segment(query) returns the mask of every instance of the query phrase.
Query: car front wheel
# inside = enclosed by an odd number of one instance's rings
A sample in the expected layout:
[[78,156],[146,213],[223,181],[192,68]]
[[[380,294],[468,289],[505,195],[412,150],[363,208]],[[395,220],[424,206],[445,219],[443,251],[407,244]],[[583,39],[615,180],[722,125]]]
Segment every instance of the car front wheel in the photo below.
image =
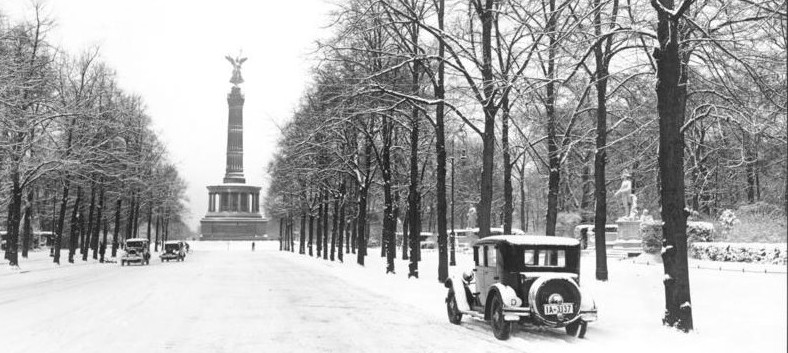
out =
[[582,320],[578,320],[570,324],[565,327],[567,334],[579,338],[584,338],[586,333],[587,327],[587,322]]
[[449,290],[446,300],[447,308],[447,312],[450,323],[457,325],[461,324],[461,320],[463,315],[458,308],[455,296],[453,290]]
[[503,303],[501,298],[499,294],[496,294],[494,298],[492,299],[490,316],[491,318],[491,324],[493,331],[495,337],[500,340],[506,340],[510,337],[512,324],[504,319],[503,307]]

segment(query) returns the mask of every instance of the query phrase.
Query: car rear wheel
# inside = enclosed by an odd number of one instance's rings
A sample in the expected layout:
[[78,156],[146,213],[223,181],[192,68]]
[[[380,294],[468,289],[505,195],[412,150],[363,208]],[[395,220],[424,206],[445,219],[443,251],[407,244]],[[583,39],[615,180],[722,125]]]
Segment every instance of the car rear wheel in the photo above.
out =
[[506,340],[510,337],[512,324],[504,320],[503,306],[503,302],[499,294],[497,294],[492,299],[490,316],[491,318],[491,324],[493,331],[495,337],[500,340]]
[[446,300],[447,308],[447,312],[450,323],[457,325],[461,324],[461,320],[463,315],[458,308],[455,296],[453,290],[449,290]]
[[567,334],[579,338],[584,338],[586,333],[587,327],[587,322],[582,320],[578,320],[570,324],[565,327]]

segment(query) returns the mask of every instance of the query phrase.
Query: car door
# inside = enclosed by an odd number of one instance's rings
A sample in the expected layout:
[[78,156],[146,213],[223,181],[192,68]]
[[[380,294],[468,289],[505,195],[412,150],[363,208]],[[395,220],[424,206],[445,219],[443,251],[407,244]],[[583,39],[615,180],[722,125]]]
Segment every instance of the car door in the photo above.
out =
[[480,293],[480,300],[482,304],[486,303],[489,287],[498,281],[499,278],[497,268],[497,253],[495,245],[486,245],[479,248],[480,252],[480,266],[477,267],[477,273],[478,277],[477,281],[478,285],[477,289]]

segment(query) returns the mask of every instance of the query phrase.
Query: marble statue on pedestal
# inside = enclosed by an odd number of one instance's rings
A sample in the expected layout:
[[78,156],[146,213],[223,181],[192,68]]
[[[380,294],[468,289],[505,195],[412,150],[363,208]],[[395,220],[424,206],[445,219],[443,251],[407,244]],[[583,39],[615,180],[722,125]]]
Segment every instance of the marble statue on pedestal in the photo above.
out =
[[630,173],[626,169],[622,174],[622,182],[621,186],[619,190],[615,192],[614,197],[619,197],[622,203],[623,208],[623,212],[622,219],[633,219],[637,218],[637,198],[632,192],[632,186],[631,177]]

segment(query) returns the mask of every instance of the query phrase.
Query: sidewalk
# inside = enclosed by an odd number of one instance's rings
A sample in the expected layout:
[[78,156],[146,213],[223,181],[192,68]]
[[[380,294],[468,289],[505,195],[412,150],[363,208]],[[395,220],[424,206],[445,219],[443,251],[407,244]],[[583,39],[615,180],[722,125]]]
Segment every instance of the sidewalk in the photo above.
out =
[[53,263],[53,257],[49,256],[49,248],[43,248],[29,251],[28,258],[22,258],[20,252],[19,259],[19,267],[10,267],[7,260],[3,260],[0,264],[0,278],[11,275],[52,270],[69,267],[82,266],[109,265],[116,264],[117,259],[109,257],[111,251],[108,250],[103,264],[92,258],[92,250],[89,254],[87,262],[82,260],[82,255],[77,251],[74,258],[74,263],[68,263],[68,249],[61,250],[60,265]]

